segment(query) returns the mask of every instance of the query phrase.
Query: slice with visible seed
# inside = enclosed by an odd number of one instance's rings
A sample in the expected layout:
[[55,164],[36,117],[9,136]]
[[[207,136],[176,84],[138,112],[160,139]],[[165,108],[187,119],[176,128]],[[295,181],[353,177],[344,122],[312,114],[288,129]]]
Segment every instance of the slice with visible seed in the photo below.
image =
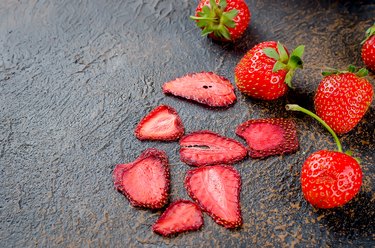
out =
[[235,228],[242,225],[242,219],[240,205],[240,195],[241,181],[240,174],[232,166],[220,165],[216,165],[212,166],[207,166],[188,171],[185,181],[185,187],[190,197],[196,201],[204,211],[208,213],[217,223],[227,228]]
[[197,131],[184,136],[180,139],[180,160],[190,165],[197,166],[204,166],[217,164],[221,163],[226,164],[231,164],[239,161],[245,158],[247,154],[247,149],[239,142],[233,139],[225,137],[211,131],[205,130]]
[[187,231],[194,231],[200,229],[203,224],[203,215],[201,210],[199,206],[191,201],[185,200],[178,200],[171,204],[160,217],[152,227],[153,231],[164,236],[167,236]]
[[166,203],[168,199],[169,185],[169,171],[168,158],[165,152],[154,148],[148,148],[133,162],[126,164],[120,164],[116,166],[113,172],[113,177],[115,188],[126,196],[133,206],[150,208],[153,209],[157,209],[163,207]]
[[230,105],[234,103],[236,99],[233,86],[229,80],[212,72],[203,72],[199,73],[193,73],[171,81],[163,84],[163,93],[170,94],[191,100],[213,107],[225,107]]
[[283,118],[271,118],[269,119],[257,119],[249,120],[239,125],[236,130],[236,134],[246,140],[249,147],[249,156],[253,158],[263,158],[274,155],[280,155],[294,152],[298,150],[299,145],[295,123],[292,120]]
[[136,137],[140,140],[150,140],[169,141],[173,141],[179,139],[184,133],[184,127],[180,118],[176,110],[169,106],[165,105],[160,105],[154,109],[140,121],[135,130]]

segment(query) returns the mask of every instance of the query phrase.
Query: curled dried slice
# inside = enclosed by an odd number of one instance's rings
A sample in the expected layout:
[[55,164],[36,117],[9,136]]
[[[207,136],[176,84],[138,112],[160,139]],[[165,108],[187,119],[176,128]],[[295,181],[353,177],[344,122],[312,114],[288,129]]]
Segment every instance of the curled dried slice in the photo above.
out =
[[213,107],[225,107],[230,105],[234,103],[236,99],[233,86],[229,80],[212,72],[203,72],[199,73],[193,73],[176,79],[169,82],[164,83],[163,88],[163,92],[191,100]]
[[167,154],[163,151],[152,148],[148,148],[134,161],[127,164],[120,164],[115,167],[113,174],[114,185],[116,189],[125,195],[133,206],[144,207],[154,209],[162,208],[166,203],[168,199],[169,185],[169,168]]
[[191,201],[185,200],[178,200],[171,204],[160,217],[152,227],[153,231],[164,236],[167,236],[187,231],[194,231],[200,229],[203,224],[203,215],[201,210],[199,206]]
[[154,109],[140,121],[135,130],[136,137],[140,140],[150,140],[171,141],[179,139],[184,133],[184,127],[182,122],[176,110],[169,106],[165,105],[160,105]]
[[269,156],[290,153],[292,153],[298,150],[299,145],[295,123],[292,120],[283,118],[271,118],[269,119],[257,119],[249,120],[239,125],[236,130],[236,134],[246,140],[249,147],[249,156],[253,158],[264,158]]
[[185,181],[185,186],[190,197],[196,201],[204,211],[208,213],[217,223],[227,228],[235,228],[242,225],[242,219],[240,205],[240,195],[241,181],[240,174],[232,166],[220,165],[213,166],[207,166],[188,171]]
[[227,164],[231,164],[239,161],[245,158],[247,154],[247,149],[239,142],[233,139],[225,137],[211,131],[206,130],[202,130],[191,133],[185,136],[180,139],[180,160],[190,165],[197,166],[201,166],[212,165],[220,163]]

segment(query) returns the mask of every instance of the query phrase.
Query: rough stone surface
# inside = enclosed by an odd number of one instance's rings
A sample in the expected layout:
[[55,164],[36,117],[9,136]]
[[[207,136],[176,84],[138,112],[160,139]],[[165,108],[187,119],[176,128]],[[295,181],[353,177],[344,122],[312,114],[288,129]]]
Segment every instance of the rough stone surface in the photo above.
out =
[[[200,36],[200,32],[188,18],[194,11],[197,1],[127,0],[88,1],[2,0],[0,4],[0,247],[284,247],[374,247],[375,207],[375,170],[374,145],[375,107],[374,102],[361,122],[352,132],[341,137],[345,149],[349,149],[362,159],[364,182],[359,195],[343,208],[332,210],[316,210],[306,203],[301,193],[299,180],[301,165],[308,155],[321,148],[336,149],[332,139],[317,122],[302,114],[284,112],[285,103],[297,103],[311,110],[314,92],[321,78],[320,71],[325,66],[344,68],[349,64],[363,65],[360,56],[360,43],[367,28],[374,22],[375,6],[374,1],[320,1],[300,0],[296,1],[246,0],[252,13],[252,21],[244,37],[234,44],[221,44]],[[153,233],[150,228],[162,212],[132,208],[123,196],[114,190],[111,175],[115,164],[133,161],[145,148],[152,147],[165,150],[170,158],[171,170],[171,201],[188,197],[182,183],[189,167],[179,161],[178,142],[139,142],[132,133],[138,121],[158,104],[169,104],[179,112],[187,132],[206,129],[237,139],[234,130],[237,125],[251,118],[290,117],[296,121],[301,145],[297,154],[272,157],[262,160],[247,159],[235,165],[242,177],[241,200],[244,224],[239,230],[228,230],[216,224],[205,214],[205,226],[200,231],[182,234],[172,238],[164,238]],[[238,102],[228,109],[210,109],[191,102],[164,95],[160,89],[163,83],[191,72],[213,71],[233,81],[233,69],[241,57],[255,44],[266,40],[280,40],[291,50],[299,44],[306,44],[305,69],[296,73],[294,89],[281,99],[271,102],[253,100],[237,92]],[[374,86],[375,78],[372,73],[369,78]]]

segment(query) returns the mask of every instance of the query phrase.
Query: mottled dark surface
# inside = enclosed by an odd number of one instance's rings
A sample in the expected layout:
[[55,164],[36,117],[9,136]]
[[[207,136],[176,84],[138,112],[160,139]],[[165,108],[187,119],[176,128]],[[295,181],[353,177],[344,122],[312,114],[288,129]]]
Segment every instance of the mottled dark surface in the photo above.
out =
[[[323,66],[344,68],[350,63],[363,66],[360,57],[360,42],[366,29],[374,22],[375,1],[312,1],[308,0],[288,1],[247,1],[252,13],[252,21],[244,37],[235,44],[219,44],[200,36],[200,32],[187,17],[194,12],[197,1],[183,0],[121,0],[94,1],[0,0],[0,247],[122,247],[274,247],[290,246],[303,247],[370,247],[375,245],[375,213],[374,102],[357,129],[341,137],[345,149],[350,149],[363,160],[364,182],[359,195],[345,207],[334,210],[316,210],[306,203],[301,194],[299,178],[301,165],[308,155],[321,148],[336,149],[332,139],[317,122],[301,114],[284,112],[285,103],[297,103],[312,110],[312,97],[321,77],[319,72]],[[133,130],[139,120],[158,104],[169,104],[179,112],[188,132],[200,129],[208,129],[239,140],[234,133],[235,126],[249,118],[268,117],[291,117],[296,121],[301,144],[300,151],[293,155],[272,157],[264,160],[246,160],[235,165],[242,175],[243,185],[241,195],[244,226],[237,230],[227,230],[205,215],[205,224],[201,231],[182,234],[172,238],[164,238],[153,233],[150,228],[161,213],[132,208],[124,197],[113,189],[111,174],[115,164],[132,161],[146,148],[153,147],[166,150],[171,164],[171,199],[188,198],[182,182],[189,167],[178,160],[178,143],[140,142],[134,137]],[[295,89],[279,100],[271,102],[254,101],[236,92],[239,101],[233,106],[224,110],[211,109],[163,94],[160,86],[165,82],[190,72],[213,71],[233,80],[233,69],[245,52],[257,43],[266,40],[281,40],[290,50],[299,44],[306,44],[305,69],[297,73],[294,81]],[[373,73],[369,78],[374,86],[375,78]]]

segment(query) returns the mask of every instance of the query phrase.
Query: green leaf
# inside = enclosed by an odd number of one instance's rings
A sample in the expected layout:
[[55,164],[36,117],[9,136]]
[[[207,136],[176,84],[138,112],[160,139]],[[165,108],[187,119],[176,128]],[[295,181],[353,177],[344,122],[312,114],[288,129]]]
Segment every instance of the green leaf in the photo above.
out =
[[365,39],[360,43],[363,44],[373,35],[375,35],[375,22],[371,27],[367,29],[365,35]]
[[288,58],[288,54],[285,49],[283,45],[279,42],[277,42],[277,47],[280,58],[280,61],[283,62],[287,62],[289,57]]
[[356,74],[358,77],[363,77],[367,76],[369,72],[368,71],[366,68],[362,68],[358,70]]
[[277,61],[274,66],[272,72],[276,72],[282,69],[286,69],[287,67],[285,64],[279,61]]
[[231,38],[230,34],[227,28],[223,25],[222,26],[221,25],[217,31],[220,33],[220,37],[224,37],[225,39],[230,40]]
[[322,71],[322,74],[325,78],[325,76],[329,76],[335,74],[337,74],[337,72],[333,71]]
[[294,56],[301,58],[302,58],[303,54],[304,54],[304,50],[305,46],[303,45],[301,45],[299,46],[293,50],[292,54],[291,52],[291,57]]
[[237,25],[236,24],[233,20],[233,18],[229,15],[227,15],[231,13],[230,12],[227,12],[223,13],[221,17],[220,22],[227,27],[233,28]]
[[272,59],[279,60],[280,58],[280,57],[276,50],[273,48],[264,48],[263,51],[269,58],[274,58]]
[[285,83],[291,88],[293,88],[292,84],[291,82],[294,74],[294,70],[290,70],[286,75],[285,79]]
[[303,62],[301,58],[297,56],[293,55],[294,56],[291,56],[288,62],[288,66],[291,68],[296,69],[294,68],[299,68],[303,69]]
[[227,7],[227,1],[225,0],[220,0],[219,3],[220,8],[223,10]]
[[237,9],[233,9],[229,11],[224,13],[226,17],[227,17],[232,20],[238,15],[239,11]]
[[349,72],[354,73],[356,72],[356,67],[353,65],[349,65],[348,70]]
[[211,8],[213,8],[217,7],[216,1],[214,0],[210,0],[210,4]]
[[209,34],[213,32],[213,30],[208,27],[205,27],[202,31],[201,35],[203,36],[207,36]]

